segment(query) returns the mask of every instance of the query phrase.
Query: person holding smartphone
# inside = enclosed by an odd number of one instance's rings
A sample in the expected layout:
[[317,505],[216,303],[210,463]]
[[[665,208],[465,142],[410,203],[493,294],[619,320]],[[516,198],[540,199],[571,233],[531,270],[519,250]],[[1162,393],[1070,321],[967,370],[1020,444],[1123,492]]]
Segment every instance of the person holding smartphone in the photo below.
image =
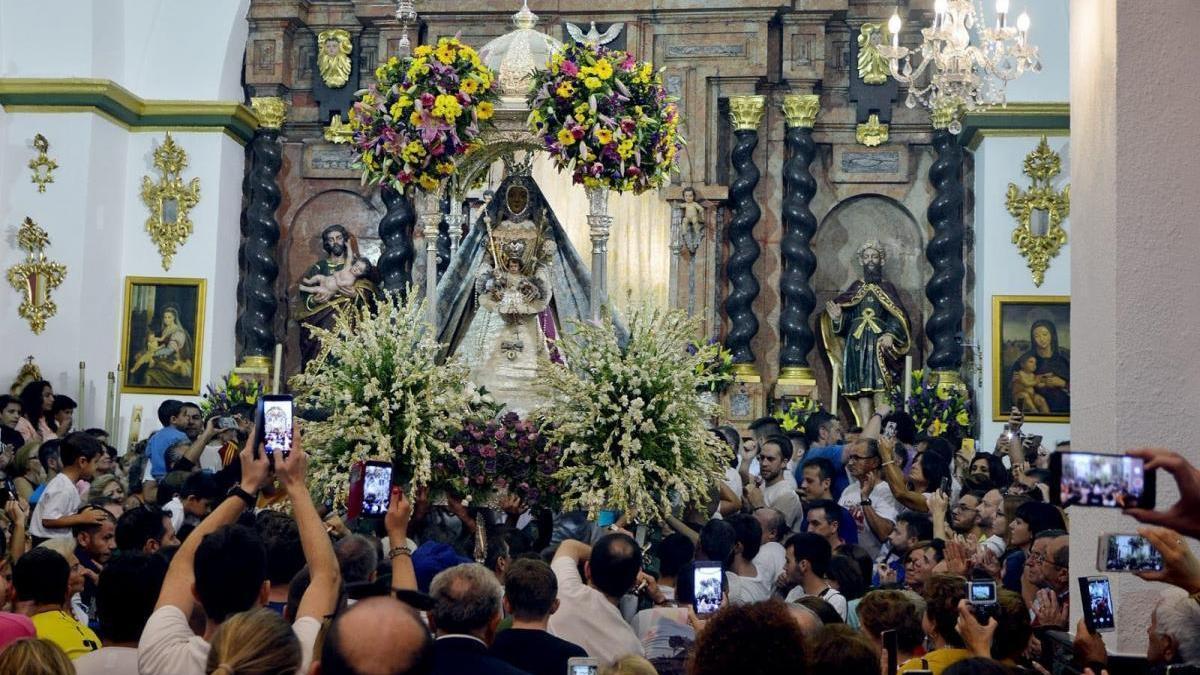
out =
[[[254,530],[234,524],[245,510],[254,508],[259,490],[271,479],[271,468],[262,446],[255,448],[257,438],[253,433],[240,454],[242,479],[208,517],[190,534],[171,561],[154,613],[147,623],[139,643],[139,672],[145,675],[204,675],[211,637],[228,617],[265,603],[266,553],[263,543]],[[293,514],[299,528],[301,543],[310,573],[310,583],[299,604],[292,628],[300,642],[302,655],[301,672],[307,672],[323,619],[333,613],[338,603],[341,578],[336,556],[307,488],[307,456],[302,447],[300,432],[294,431],[292,452],[275,457],[274,472],[292,502]],[[199,599],[206,618],[204,636],[195,635],[188,622]]]
[[[550,618],[548,626],[552,634],[581,646],[592,656],[607,664],[626,654],[644,655],[642,644],[619,610],[620,599],[633,588],[641,568],[641,551],[633,537],[621,532],[614,532],[601,537],[593,547],[576,540],[566,540],[559,545],[551,564],[558,586],[559,609]],[[584,563],[585,580],[579,573],[580,563]]]

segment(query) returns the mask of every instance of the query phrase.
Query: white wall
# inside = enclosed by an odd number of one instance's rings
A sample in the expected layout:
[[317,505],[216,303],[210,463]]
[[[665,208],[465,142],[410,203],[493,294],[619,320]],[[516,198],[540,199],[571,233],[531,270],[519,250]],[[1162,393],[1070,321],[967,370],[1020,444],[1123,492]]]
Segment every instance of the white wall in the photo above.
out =
[[[241,100],[240,71],[248,30],[247,15],[250,0],[214,0],[203,2],[145,0],[0,0],[0,77],[45,78],[96,78],[113,80],[144,99],[211,100]],[[49,39],[47,25],[53,23],[53,39]]]
[[[1003,428],[1004,421],[993,421],[993,375],[995,366],[993,353],[992,298],[996,295],[1070,295],[1071,224],[1069,216],[1062,225],[1068,236],[1068,243],[1051,263],[1041,287],[1035,286],[1026,262],[1010,239],[1017,223],[1005,207],[1006,191],[1011,182],[1023,189],[1029,185],[1029,178],[1022,173],[1024,157],[1040,143],[1040,137],[986,137],[975,153],[975,209],[976,333],[982,355],[983,385],[977,390],[983,447],[990,448]],[[1029,423],[1025,427],[1026,433],[1042,435],[1047,446],[1070,438],[1070,424]],[[1063,158],[1063,171],[1054,182],[1059,189],[1070,180],[1068,137],[1049,137],[1049,146]]]
[[[1200,467],[1200,454],[1189,417],[1179,413],[1200,397],[1200,362],[1195,358],[1197,318],[1200,314],[1200,269],[1194,263],[1200,240],[1195,214],[1200,213],[1200,195],[1195,178],[1200,172],[1196,138],[1180,132],[1178,121],[1193,117],[1200,86],[1193,74],[1195,60],[1175,58],[1175,46],[1189,40],[1200,23],[1200,4],[1192,0],[1164,0],[1147,12],[1145,5],[1114,0],[1072,0],[1071,54],[1073,78],[1071,86],[1072,163],[1088,170],[1079,172],[1073,186],[1076,220],[1088,229],[1077,240],[1072,265],[1075,333],[1089,336],[1074,343],[1073,384],[1083,395],[1074,409],[1075,445],[1110,453],[1138,447],[1161,447],[1175,450]],[[1162,587],[1122,574],[1113,576],[1117,610],[1117,632],[1108,636],[1109,645],[1124,652],[1145,654],[1150,613]],[[1102,532],[1129,532],[1137,523],[1113,509],[1079,509],[1072,513],[1071,576],[1095,573],[1095,538]],[[1163,511],[1179,496],[1172,478],[1160,470],[1158,500]],[[1079,616],[1078,595],[1074,593],[1072,614]]]
[[[191,213],[195,230],[166,273],[144,225],[148,213],[139,196],[142,176],[157,177],[152,152],[164,139],[163,131],[126,129],[95,113],[0,112],[0,269],[6,269],[23,257],[15,246],[15,229],[29,215],[52,237],[48,257],[67,265],[67,277],[54,295],[59,311],[37,337],[16,314],[21,297],[5,284],[0,297],[0,384],[12,380],[26,355],[34,355],[45,376],[61,393],[77,397],[79,360],[87,362],[87,386],[81,427],[103,424],[106,374],[119,363],[125,276],[199,277],[207,280],[200,383],[209,383],[234,366],[237,268],[244,148],[219,130],[171,132],[190,159],[183,179],[200,178],[201,199]],[[0,77],[110,79],[142,98],[196,101],[241,101],[240,70],[247,29],[245,18],[249,0],[185,3],[132,0],[99,2],[0,0]],[[28,160],[34,155],[31,142],[35,132],[47,136],[59,170],[43,195],[29,180]],[[136,403],[145,406],[141,435],[157,427],[154,411],[164,395],[122,395],[120,438],[126,438],[129,412]],[[53,16],[55,40],[45,39],[45,24]]]

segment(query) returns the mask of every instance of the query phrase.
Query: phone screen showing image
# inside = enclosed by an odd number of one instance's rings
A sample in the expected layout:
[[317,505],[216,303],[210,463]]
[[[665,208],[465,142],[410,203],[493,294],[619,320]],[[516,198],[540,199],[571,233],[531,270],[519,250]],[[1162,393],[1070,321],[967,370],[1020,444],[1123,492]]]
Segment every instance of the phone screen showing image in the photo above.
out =
[[595,675],[598,671],[598,667],[593,665],[574,665],[572,667],[570,675]]
[[1102,570],[1121,572],[1152,571],[1161,571],[1165,565],[1161,553],[1145,538],[1135,534],[1109,534],[1101,538],[1101,549],[1103,556]]
[[390,464],[379,462],[369,462],[364,466],[362,515],[366,517],[380,517],[385,515],[390,505],[392,468]]
[[718,564],[709,565],[702,563],[697,563],[693,569],[694,611],[699,617],[714,613],[719,609],[722,597],[722,567]]
[[290,397],[275,399],[266,396],[263,401],[262,418],[262,436],[266,452],[269,457],[277,454],[286,459],[290,455],[293,441],[293,404]]
[[1143,508],[1153,508],[1154,487],[1153,472],[1145,472],[1143,459],[1121,455],[1070,452],[1057,454],[1052,463],[1052,470],[1057,469],[1059,474],[1057,497],[1060,504],[1065,507],[1075,505],[1093,507],[1124,508],[1139,506]]
[[970,581],[969,584],[969,596],[968,601],[972,604],[993,604],[997,602],[997,590],[995,581]]
[[1091,631],[1096,632],[1110,631],[1115,629],[1115,609],[1112,598],[1110,582],[1107,577],[1098,576],[1096,577],[1083,577],[1079,579],[1081,594],[1086,623]]

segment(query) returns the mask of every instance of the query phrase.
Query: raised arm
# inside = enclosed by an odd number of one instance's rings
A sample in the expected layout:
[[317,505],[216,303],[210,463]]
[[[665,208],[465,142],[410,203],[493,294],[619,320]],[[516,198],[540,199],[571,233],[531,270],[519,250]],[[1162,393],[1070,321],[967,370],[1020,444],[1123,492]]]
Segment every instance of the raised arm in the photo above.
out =
[[591,554],[591,546],[577,540],[567,539],[560,544],[554,555],[555,558],[566,557],[573,559],[576,563],[588,560]]
[[[223,526],[234,523],[249,504],[239,496],[229,496],[192,531],[173,558],[163,582],[156,609],[169,605],[179,608],[185,616],[190,616],[194,605],[192,590],[194,583],[194,557],[203,538]],[[269,465],[264,453],[252,451],[255,435],[252,431],[240,454],[243,478],[237,487],[252,496],[256,495],[269,476]]]
[[303,551],[310,571],[311,581],[299,604],[295,618],[310,617],[322,620],[333,614],[339,597],[341,578],[337,558],[322,521],[314,505],[306,483],[307,456],[302,447],[300,430],[297,426],[293,432],[293,448],[286,458],[281,455],[276,456],[276,474],[292,502],[294,517],[297,523]]
[[193,467],[199,465],[200,457],[207,446],[220,431],[216,426],[218,418],[213,416],[207,423],[204,429],[191,444],[172,468],[172,470],[189,470]]
[[894,440],[880,438],[879,443],[880,452],[882,460],[882,474],[897,501],[904,506],[918,512],[927,513],[929,509],[923,494],[909,489],[907,482],[894,452]]
[[403,489],[393,485],[390,504],[385,517],[385,525],[391,548],[387,555],[391,558],[392,579],[391,584],[393,590],[417,590],[418,586],[411,555],[412,551],[407,549],[407,531],[413,508]]

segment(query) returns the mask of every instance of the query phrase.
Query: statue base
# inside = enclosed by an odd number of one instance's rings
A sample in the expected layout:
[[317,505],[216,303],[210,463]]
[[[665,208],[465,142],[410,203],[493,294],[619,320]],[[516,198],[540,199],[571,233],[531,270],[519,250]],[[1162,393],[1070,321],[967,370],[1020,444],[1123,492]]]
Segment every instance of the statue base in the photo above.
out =
[[272,358],[265,356],[245,356],[233,371],[237,375],[244,380],[253,380],[258,382],[263,392],[269,392],[272,382]]
[[734,382],[727,390],[722,398],[726,419],[736,426],[742,427],[765,414],[766,402],[766,389],[759,374],[752,364],[743,363],[734,365]]
[[787,366],[782,369],[775,385],[773,398],[778,402],[777,409],[786,410],[793,401],[799,401],[801,405],[807,407],[807,403],[815,399],[819,400],[815,375],[811,368],[807,367]]

